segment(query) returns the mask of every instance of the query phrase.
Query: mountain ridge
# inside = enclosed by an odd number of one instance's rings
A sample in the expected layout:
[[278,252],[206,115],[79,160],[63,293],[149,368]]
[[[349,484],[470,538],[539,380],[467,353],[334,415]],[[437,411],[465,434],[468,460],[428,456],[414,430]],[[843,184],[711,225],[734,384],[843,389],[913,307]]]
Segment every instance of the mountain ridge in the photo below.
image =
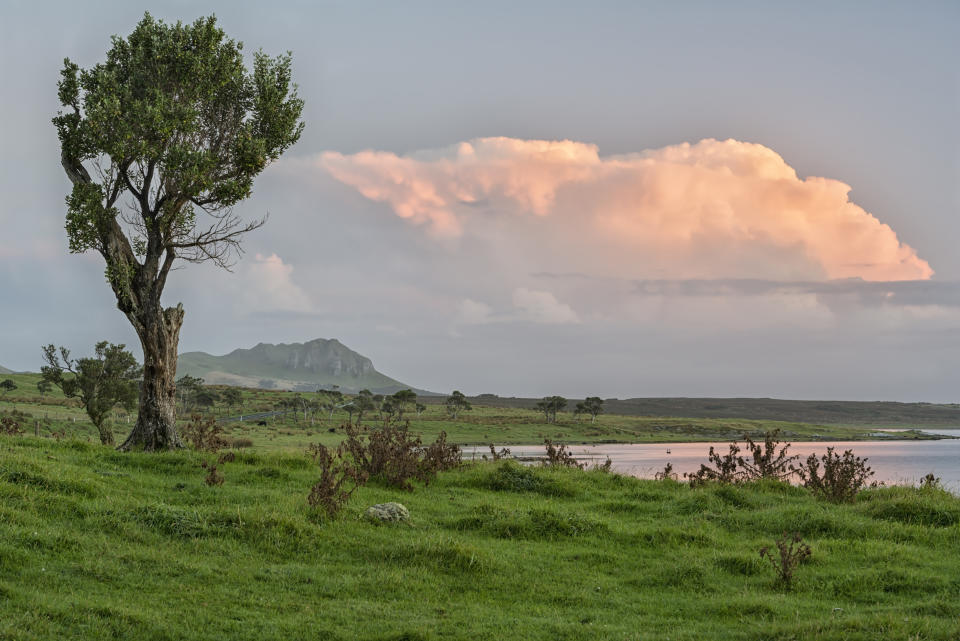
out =
[[[371,360],[349,348],[337,339],[318,338],[302,343],[258,343],[250,348],[238,348],[219,357],[200,351],[182,353],[178,358],[177,377],[188,375],[203,378],[207,384],[219,384],[268,389],[288,389],[300,391],[311,391],[337,384],[344,392],[355,392],[365,388],[377,393],[391,393],[401,389],[413,388],[376,370]],[[414,390],[420,393],[429,393],[422,390]]]

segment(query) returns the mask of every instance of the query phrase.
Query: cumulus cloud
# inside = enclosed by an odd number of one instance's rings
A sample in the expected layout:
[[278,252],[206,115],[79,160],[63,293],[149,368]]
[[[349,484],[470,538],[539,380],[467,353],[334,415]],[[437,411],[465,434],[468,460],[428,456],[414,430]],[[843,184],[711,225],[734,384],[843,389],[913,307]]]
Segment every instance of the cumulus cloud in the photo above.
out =
[[493,318],[493,311],[492,307],[484,303],[469,299],[465,299],[460,302],[457,312],[457,322],[465,324],[485,324],[491,322]]
[[254,261],[247,262],[242,283],[242,304],[249,311],[272,311],[305,312],[311,311],[311,306],[307,294],[291,279],[294,269],[292,265],[287,264],[275,253],[267,256],[258,253],[254,257]]
[[580,319],[575,311],[568,305],[559,301],[551,292],[527,289],[522,287],[514,290],[511,301],[523,320],[539,323],[558,324],[579,323]]
[[484,226],[503,217],[541,221],[530,242],[552,242],[567,249],[598,257],[616,273],[635,278],[660,274],[675,278],[786,278],[811,280],[857,278],[873,281],[924,280],[934,274],[930,266],[887,225],[848,199],[850,186],[825,177],[801,177],[774,151],[760,144],[709,139],[630,154],[602,157],[595,145],[576,142],[481,138],[445,148],[402,155],[373,150],[347,155],[331,151],[320,155],[318,164],[337,180],[355,188],[368,199],[388,204],[397,215],[428,227],[436,236],[453,237],[481,233]]
[[552,292],[519,287],[513,290],[511,298],[512,307],[497,312],[491,305],[468,298],[460,301],[455,318],[456,324],[469,325],[481,325],[493,323],[502,323],[519,322],[549,324],[579,324],[580,319],[577,313],[569,305],[559,301]]

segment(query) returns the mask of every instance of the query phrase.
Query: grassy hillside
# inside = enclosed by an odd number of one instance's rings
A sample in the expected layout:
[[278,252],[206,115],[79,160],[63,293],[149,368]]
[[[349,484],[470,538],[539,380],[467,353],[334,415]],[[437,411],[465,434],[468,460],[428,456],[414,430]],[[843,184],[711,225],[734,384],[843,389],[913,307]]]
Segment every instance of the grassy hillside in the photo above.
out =
[[[731,419],[650,417],[603,414],[594,423],[587,419],[576,420],[569,412],[560,414],[557,423],[546,423],[543,414],[530,409],[498,407],[479,403],[453,421],[441,404],[429,404],[421,416],[408,412],[412,430],[431,439],[445,430],[452,441],[461,444],[537,444],[548,438],[557,442],[576,443],[607,443],[680,442],[737,440],[745,433],[757,436],[778,428],[784,439],[795,441],[864,440],[872,438],[873,429],[866,426],[828,426],[797,422]],[[334,444],[344,437],[339,426],[349,418],[345,411],[339,409],[331,419],[326,412],[316,412],[305,418],[302,413],[289,412],[264,418],[267,425],[261,426],[249,415],[275,411],[282,400],[293,398],[297,393],[243,388],[241,405],[226,407],[221,403],[207,412],[222,419],[228,437],[250,440],[257,449],[302,451],[311,440]],[[77,401],[64,398],[57,389],[41,398],[36,388],[37,374],[11,375],[19,388],[8,393],[0,393],[0,417],[16,411],[23,429],[45,435],[62,432],[68,437],[96,439],[96,432]],[[118,409],[113,414],[113,427],[118,442],[125,437],[136,417]],[[900,432],[890,438],[923,438],[919,434]],[[380,419],[373,413],[365,416],[365,422],[376,425]],[[181,420],[189,420],[190,410],[180,412]],[[315,398],[314,394],[304,393],[303,398]],[[249,418],[244,421],[235,420],[242,415]]]
[[13,371],[2,366],[0,366],[0,374],[11,374],[14,372]]
[[[869,425],[894,427],[913,426],[960,426],[960,404],[904,403],[900,402],[814,401],[756,398],[686,398],[663,398],[606,399],[605,411],[622,415],[701,418],[732,418],[785,421],[837,425]],[[539,399],[484,395],[473,398],[479,402],[498,405],[503,407],[532,408]]]
[[[854,506],[820,504],[799,488],[770,484],[693,490],[675,482],[644,481],[595,471],[522,469],[511,463],[482,463],[444,473],[430,486],[406,493],[375,485],[358,490],[343,514],[332,522],[311,516],[304,498],[318,473],[303,455],[244,454],[222,467],[226,484],[210,488],[202,482],[201,455],[187,452],[158,455],[124,454],[84,443],[0,436],[0,639],[342,639],[381,640],[484,639],[803,640],[960,639],[960,500],[942,491],[889,488],[867,491]],[[798,530],[813,548],[812,558],[798,569],[794,591],[780,589],[757,552],[786,530]],[[358,518],[367,505],[401,500],[411,510],[411,525],[377,526]]]

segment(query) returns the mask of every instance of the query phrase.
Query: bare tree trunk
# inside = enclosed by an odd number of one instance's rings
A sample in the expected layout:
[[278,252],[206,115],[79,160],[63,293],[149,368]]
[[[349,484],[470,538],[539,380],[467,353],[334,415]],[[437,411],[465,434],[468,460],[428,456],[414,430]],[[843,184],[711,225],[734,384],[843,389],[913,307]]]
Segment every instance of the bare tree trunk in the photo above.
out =
[[140,449],[154,451],[182,448],[183,444],[176,431],[176,388],[174,380],[176,369],[179,332],[182,325],[184,313],[182,306],[164,309],[158,314],[159,318],[144,318],[135,323],[141,341],[144,357],[144,375],[140,390],[139,413],[136,425],[119,449],[123,450]]

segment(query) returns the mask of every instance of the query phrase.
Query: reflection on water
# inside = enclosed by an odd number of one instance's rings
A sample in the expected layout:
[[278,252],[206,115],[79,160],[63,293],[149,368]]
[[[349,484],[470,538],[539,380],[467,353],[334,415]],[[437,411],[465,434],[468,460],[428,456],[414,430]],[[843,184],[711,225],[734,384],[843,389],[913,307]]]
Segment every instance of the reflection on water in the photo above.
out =
[[[922,477],[931,472],[941,478],[944,486],[954,492],[960,492],[960,439],[919,441],[796,442],[792,444],[789,453],[806,458],[810,453],[823,454],[827,447],[834,447],[838,454],[850,448],[856,456],[868,458],[867,463],[876,474],[871,480],[900,484],[917,484]],[[708,451],[712,444],[722,455],[728,451],[728,442],[716,443],[601,444],[569,446],[570,451],[581,461],[599,464],[610,458],[616,471],[642,478],[651,478],[669,462],[676,473],[695,472],[702,463],[706,463]],[[515,457],[540,457],[544,455],[544,446],[508,446]],[[479,457],[490,450],[485,448],[465,448],[464,458]],[[959,430],[923,430],[929,433],[960,436]]]

